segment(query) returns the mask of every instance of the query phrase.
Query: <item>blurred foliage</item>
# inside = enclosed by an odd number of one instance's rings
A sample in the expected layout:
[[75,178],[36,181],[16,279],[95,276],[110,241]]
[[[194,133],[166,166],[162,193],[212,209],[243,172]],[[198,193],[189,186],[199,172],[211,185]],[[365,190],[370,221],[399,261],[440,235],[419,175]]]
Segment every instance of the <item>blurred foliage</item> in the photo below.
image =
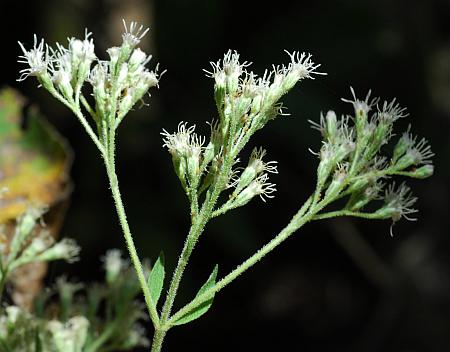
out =
[[[0,188],[5,190],[0,199],[0,222],[3,245],[7,247],[16,229],[15,219],[23,215],[30,206],[46,207],[49,212],[45,231],[53,238],[57,238],[65,213],[66,205],[71,189],[69,170],[72,160],[71,151],[67,143],[56,131],[39,113],[35,106],[30,106],[23,115],[26,99],[13,89],[5,88],[0,91]],[[47,269],[47,265],[42,262],[34,262],[18,267],[11,278],[14,289],[11,295],[15,303],[26,309],[30,309],[32,301],[36,295],[42,288],[42,281]],[[38,224],[35,232],[41,232],[43,226]]]
[[131,350],[137,346],[147,346],[148,342],[144,330],[139,323],[145,319],[144,307],[135,299],[140,292],[140,288],[133,269],[121,257],[116,257],[119,266],[114,278],[101,283],[95,283],[85,287],[79,283],[69,282],[63,277],[58,279],[54,287],[43,292],[37,297],[32,312],[27,312],[15,306],[8,306],[0,316],[0,352],[98,352]]
[[45,204],[51,206],[67,197],[70,189],[68,172],[71,164],[71,153],[66,142],[38,112],[35,106],[29,108],[26,118],[22,118],[22,111],[26,100],[12,89],[3,89],[0,94],[0,189],[5,187],[8,191],[4,196],[0,204],[0,223],[4,224],[22,214],[30,203],[35,204]]

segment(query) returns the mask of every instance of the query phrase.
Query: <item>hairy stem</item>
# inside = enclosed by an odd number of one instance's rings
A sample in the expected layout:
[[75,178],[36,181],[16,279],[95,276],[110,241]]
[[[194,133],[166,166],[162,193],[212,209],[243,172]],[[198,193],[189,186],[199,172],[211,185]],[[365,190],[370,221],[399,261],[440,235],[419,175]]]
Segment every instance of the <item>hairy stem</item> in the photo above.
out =
[[358,212],[347,210],[338,210],[340,211],[336,211],[324,213],[317,215],[314,216],[312,220],[318,220],[337,217],[342,216],[350,216],[368,219],[382,219],[383,217],[375,213],[370,213]]
[[111,190],[119,220],[124,236],[131,260],[135,270],[142,290],[149,315],[156,329],[159,327],[159,318],[154,304],[152,301],[149,288],[147,285],[142,264],[139,258],[127,220],[118,184],[118,181],[114,166],[114,162],[109,159],[109,157],[105,157],[105,162],[109,181]]
[[55,90],[48,90],[55,98],[61,102],[73,112],[76,116],[83,127],[102,155],[106,152],[104,147],[91,127],[85,118],[83,114],[79,108],[73,103],[69,102],[63,97]]
[[152,344],[151,351],[152,352],[160,352],[161,350],[165,335],[166,335],[167,331],[168,330],[158,329],[155,332]]
[[231,155],[224,161],[224,166],[221,172],[218,176],[217,181],[212,192],[211,196],[203,205],[198,215],[193,215],[191,228],[185,242],[176,267],[174,271],[168,292],[162,310],[160,324],[160,328],[156,329],[152,345],[152,352],[161,350],[162,344],[167,331],[164,327],[165,323],[169,320],[170,315],[177,293],[182,277],[196,243],[202,233],[207,222],[211,219],[213,210],[218,198],[226,183],[226,178],[233,164],[233,158]]
[[168,327],[177,320],[206,301],[210,299],[214,294],[218,292],[259,261],[267,254],[273,250],[297,230],[313,218],[316,213],[322,208],[318,204],[317,206],[308,210],[312,200],[311,196],[304,204],[301,209],[297,212],[286,227],[273,239],[235,269],[209,289],[182,308],[175,314],[171,318],[167,323]]

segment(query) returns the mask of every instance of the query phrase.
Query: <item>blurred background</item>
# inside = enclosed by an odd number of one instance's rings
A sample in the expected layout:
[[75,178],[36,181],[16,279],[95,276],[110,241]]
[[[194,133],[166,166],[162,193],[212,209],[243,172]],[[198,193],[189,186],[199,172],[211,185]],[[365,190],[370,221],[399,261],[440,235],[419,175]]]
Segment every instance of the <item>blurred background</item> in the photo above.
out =
[[339,114],[352,112],[352,107],[339,99],[351,97],[350,86],[363,98],[370,88],[375,95],[388,99],[395,97],[411,114],[397,123],[398,133],[412,123],[412,133],[428,138],[435,153],[435,174],[430,180],[409,182],[418,198],[419,220],[415,222],[400,221],[394,228],[394,238],[389,235],[390,223],[351,219],[327,220],[307,225],[259,264],[217,296],[213,307],[204,317],[184,327],[170,330],[165,347],[166,351],[176,351],[187,345],[196,351],[409,351],[450,351],[450,239],[449,235],[450,79],[450,4],[449,0],[421,1],[278,1],[270,3],[220,0],[188,1],[47,0],[30,2],[2,2],[0,26],[3,34],[1,84],[16,87],[33,103],[39,104],[41,111],[71,144],[75,156],[72,172],[74,187],[62,234],[76,238],[82,247],[82,261],[71,265],[53,264],[46,279],[50,286],[62,272],[77,280],[90,282],[102,278],[100,258],[108,248],[125,248],[112,203],[103,166],[95,148],[72,114],[30,79],[18,85],[17,39],[31,46],[34,33],[50,42],[66,43],[67,36],[83,37],[85,27],[93,32],[98,57],[106,58],[105,49],[121,42],[122,18],[139,21],[152,29],[141,45],[155,56],[151,63],[168,70],[148,101],[151,106],[135,110],[122,125],[118,140],[118,173],[129,219],[141,257],[155,258],[164,248],[168,270],[172,270],[189,226],[188,203],[173,171],[170,156],[163,148],[159,133],[164,128],[172,132],[180,120],[196,123],[200,132],[208,133],[206,122],[215,117],[212,80],[205,77],[201,69],[209,67],[209,61],[217,61],[229,48],[238,50],[243,59],[254,62],[253,70],[260,73],[272,64],[289,61],[283,49],[310,52],[328,75],[300,83],[284,100],[292,116],[275,120],[257,135],[251,146],[267,147],[270,159],[279,161],[279,174],[274,177],[278,190],[276,197],[266,204],[256,199],[243,209],[229,213],[211,222],[196,250],[185,277],[177,303],[179,307],[189,300],[210,273],[214,264],[219,263],[219,275],[227,273],[280,231],[314,188],[317,160],[307,149],[319,150],[320,136],[309,127],[308,119],[317,120],[321,111],[334,110]]

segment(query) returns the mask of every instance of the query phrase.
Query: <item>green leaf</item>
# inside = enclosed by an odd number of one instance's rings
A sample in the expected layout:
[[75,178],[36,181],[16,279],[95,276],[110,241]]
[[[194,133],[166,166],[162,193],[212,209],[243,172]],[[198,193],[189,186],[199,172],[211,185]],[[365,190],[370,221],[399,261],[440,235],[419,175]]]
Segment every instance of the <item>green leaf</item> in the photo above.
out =
[[[184,315],[179,319],[172,324],[175,325],[182,325],[190,322],[198,318],[207,312],[211,306],[214,298],[214,293],[211,298]],[[195,298],[197,298],[215,285],[218,271],[218,265],[216,264],[213,271],[206,282],[200,289],[197,294]]]
[[150,292],[152,300],[156,307],[163,287],[165,275],[164,260],[164,256],[163,252],[161,252],[150,273],[148,281],[148,285],[150,289]]

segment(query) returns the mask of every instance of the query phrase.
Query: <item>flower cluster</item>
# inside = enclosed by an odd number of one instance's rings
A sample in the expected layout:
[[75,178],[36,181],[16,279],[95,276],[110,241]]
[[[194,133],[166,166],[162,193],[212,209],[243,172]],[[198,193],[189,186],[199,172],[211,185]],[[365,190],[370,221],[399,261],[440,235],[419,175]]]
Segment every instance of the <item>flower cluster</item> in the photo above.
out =
[[266,153],[264,149],[254,149],[246,168],[232,168],[239,160],[238,155],[254,133],[265,126],[268,121],[285,114],[280,99],[300,81],[307,78],[312,79],[314,74],[323,74],[316,71],[320,65],[312,63],[311,55],[297,52],[289,53],[290,62],[286,65],[273,66],[272,70],[266,70],[261,77],[247,68],[252,64],[246,61],[241,62],[238,52],[229,50],[221,60],[211,63],[211,71],[205,70],[207,76],[215,79],[214,95],[219,118],[211,124],[211,135],[208,144],[204,137],[200,137],[194,132],[195,126],[187,127],[187,123],[180,123],[178,131],[172,134],[163,130],[164,147],[170,151],[176,173],[189,197],[196,196],[207,190],[214,189],[223,189],[235,187],[228,200],[221,208],[221,212],[244,205],[258,194],[262,199],[273,197],[272,193],[276,190],[274,184],[268,182],[268,173],[277,173],[275,162],[266,162],[262,160]]
[[[152,59],[137,46],[148,30],[134,22],[128,25],[124,22],[125,32],[122,37],[122,46],[108,48],[109,60],[105,61],[96,58],[94,43],[90,33],[86,31],[85,39],[68,38],[67,48],[57,42],[55,49],[34,37],[34,45],[32,49],[28,50],[19,42],[23,55],[19,57],[19,62],[27,65],[28,67],[20,71],[19,82],[30,76],[35,76],[44,88],[75,111],[79,109],[80,99],[96,121],[100,131],[102,120],[116,128],[127,113],[147,93],[148,89],[158,85],[159,77],[157,70],[149,71],[145,65]],[[95,111],[88,106],[86,101],[82,95],[82,87],[86,82],[90,84],[95,101]]]
[[[87,285],[77,282],[72,282],[63,277],[58,278],[55,285],[40,293],[36,298],[34,306],[29,311],[17,306],[6,306],[0,316],[0,338],[2,342],[2,349],[10,351],[32,351],[39,350],[46,351],[65,352],[70,351],[75,352],[101,350],[130,350],[139,346],[148,346],[149,342],[141,323],[144,318],[141,305],[136,301],[139,291],[136,277],[129,266],[127,260],[123,259],[120,251],[114,249],[107,252],[105,256],[105,282]],[[109,314],[103,314],[106,306]]]
[[2,248],[0,252],[2,272],[0,274],[0,278],[7,280],[10,273],[15,269],[21,266],[32,262],[62,260],[72,262],[77,261],[80,249],[73,239],[63,239],[57,243],[46,229],[37,229],[37,222],[41,217],[44,211],[39,208],[33,208],[31,207],[21,216],[17,219],[17,223],[9,245]]
[[431,159],[434,155],[425,139],[418,140],[409,133],[409,128],[400,138],[396,144],[390,158],[381,155],[381,147],[389,142],[393,137],[393,126],[395,121],[407,116],[406,109],[402,107],[394,100],[380,104],[380,98],[371,99],[369,93],[364,100],[357,99],[352,88],[353,100],[342,99],[354,106],[354,117],[346,116],[338,119],[334,111],[329,111],[325,116],[321,116],[319,123],[312,122],[312,127],[320,131],[323,138],[321,150],[317,154],[321,160],[317,170],[318,188],[317,196],[324,192],[324,200],[327,204],[335,200],[346,196],[350,197],[344,209],[353,212],[360,212],[370,201],[378,199],[384,199],[384,205],[373,213],[369,213],[371,218],[390,218],[395,222],[404,217],[411,220],[408,215],[417,211],[412,208],[417,199],[410,195],[410,189],[403,183],[400,187],[396,188],[394,183],[387,187],[383,198],[380,194],[385,187],[384,180],[396,175],[422,179],[431,176],[434,170]]

